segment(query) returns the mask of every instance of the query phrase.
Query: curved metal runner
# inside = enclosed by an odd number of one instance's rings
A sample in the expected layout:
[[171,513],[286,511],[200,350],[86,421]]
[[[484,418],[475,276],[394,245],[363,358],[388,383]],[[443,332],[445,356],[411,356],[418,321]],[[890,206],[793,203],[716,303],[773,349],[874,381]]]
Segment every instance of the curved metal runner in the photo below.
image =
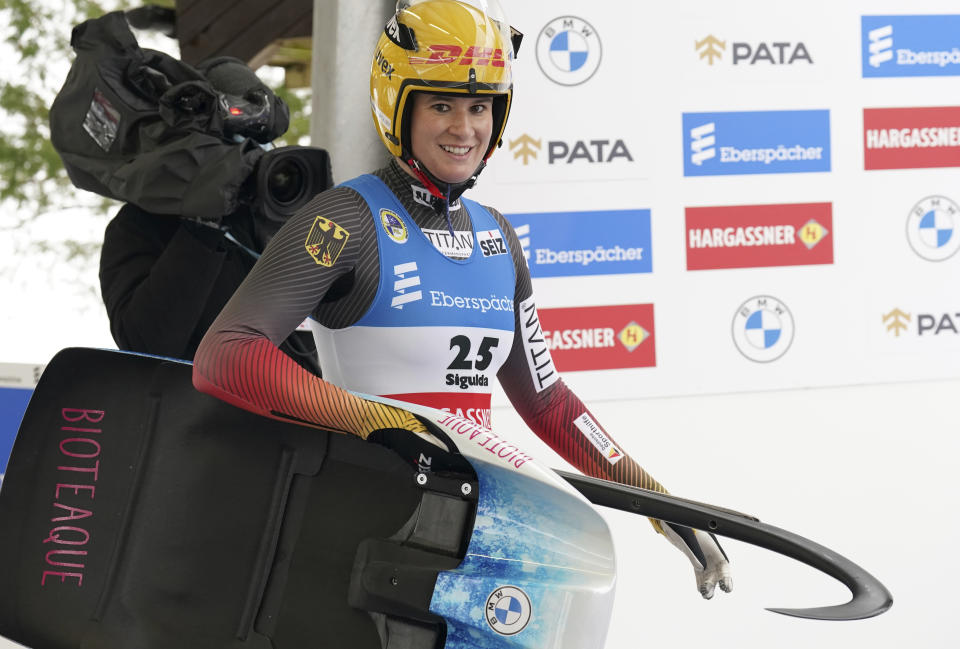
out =
[[858,565],[828,548],[806,538],[783,529],[763,523],[749,515],[710,505],[563,471],[555,471],[594,504],[683,525],[741,541],[776,552],[806,564],[837,579],[850,589],[853,598],[845,604],[807,608],[767,608],[773,612],[802,618],[826,620],[856,620],[878,615],[889,609],[893,602],[892,595],[882,583]]

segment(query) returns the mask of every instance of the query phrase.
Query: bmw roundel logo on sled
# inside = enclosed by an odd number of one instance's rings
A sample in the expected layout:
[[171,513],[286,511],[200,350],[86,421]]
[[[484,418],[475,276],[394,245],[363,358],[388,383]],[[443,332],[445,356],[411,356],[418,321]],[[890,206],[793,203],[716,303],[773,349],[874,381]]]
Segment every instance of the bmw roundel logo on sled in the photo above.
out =
[[502,586],[493,591],[487,599],[485,610],[485,616],[488,624],[492,630],[501,635],[514,635],[522,631],[527,625],[531,618],[532,610],[530,599],[523,590],[512,586]]
[[783,302],[771,296],[756,296],[746,301],[738,308],[733,321],[733,337],[738,350],[748,359],[758,362],[771,362],[782,356],[791,345],[794,334],[794,323],[792,314]]
[[550,21],[541,31],[536,42],[536,58],[543,73],[552,81],[558,84],[569,86],[581,84],[591,78],[599,67],[602,55],[601,43],[595,29],[586,20],[571,16],[563,16]]

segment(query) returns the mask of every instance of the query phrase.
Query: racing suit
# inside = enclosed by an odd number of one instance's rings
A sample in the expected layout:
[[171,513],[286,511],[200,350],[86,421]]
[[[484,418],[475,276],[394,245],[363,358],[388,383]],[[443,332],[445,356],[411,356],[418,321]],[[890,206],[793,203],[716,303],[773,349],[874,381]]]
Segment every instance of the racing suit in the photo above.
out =
[[[539,327],[529,271],[515,232],[499,211],[460,199],[448,205],[449,214],[436,210],[426,189],[394,162],[361,180],[380,191],[372,206],[352,182],[320,194],[276,233],[259,261],[210,328],[197,353],[194,368],[195,387],[248,410],[364,437],[379,427],[403,427],[413,423],[394,412],[385,412],[348,390],[389,396],[447,410],[489,426],[489,382],[495,375],[517,412],[538,436],[584,474],[659,491],[665,490],[629,456],[609,457],[589,438],[588,429],[614,442],[557,373]],[[276,351],[276,347],[308,314],[315,322],[324,380],[310,374]],[[446,274],[457,274],[449,284],[436,284]],[[387,321],[392,314],[406,319],[401,323]],[[440,255],[453,262],[443,269]],[[404,316],[419,306],[421,315]]]

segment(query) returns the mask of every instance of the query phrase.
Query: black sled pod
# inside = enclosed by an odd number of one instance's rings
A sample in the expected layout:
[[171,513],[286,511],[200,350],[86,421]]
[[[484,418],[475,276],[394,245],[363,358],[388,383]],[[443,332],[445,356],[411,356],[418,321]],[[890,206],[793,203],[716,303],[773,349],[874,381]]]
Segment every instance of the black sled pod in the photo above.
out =
[[[412,406],[434,433],[420,437],[405,431],[385,432],[374,443],[256,416],[194,391],[187,363],[118,352],[68,348],[47,366],[25,414],[0,492],[0,635],[35,649],[212,649],[329,647],[361,649],[592,648],[602,647],[613,603],[616,566],[609,529],[592,505],[572,485],[493,432],[448,413]],[[833,606],[821,617],[861,617],[886,610],[890,595],[871,576],[833,554],[822,560],[840,571],[832,575],[861,588],[841,616]],[[702,505],[712,521],[765,547],[763,524]],[[651,500],[639,491],[627,500],[629,509],[645,514],[652,505],[665,518],[689,516],[693,506],[677,499]],[[618,506],[610,487],[566,477],[591,499]],[[820,547],[796,536],[800,548]]]

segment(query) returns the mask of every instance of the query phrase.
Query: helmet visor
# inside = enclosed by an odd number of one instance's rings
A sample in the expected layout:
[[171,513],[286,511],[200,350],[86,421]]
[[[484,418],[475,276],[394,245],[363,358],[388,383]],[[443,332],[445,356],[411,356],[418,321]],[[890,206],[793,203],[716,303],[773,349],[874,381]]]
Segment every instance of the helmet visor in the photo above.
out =
[[[508,60],[512,60],[514,56],[512,41],[512,30],[504,12],[498,0],[454,0],[455,4],[459,4],[472,8],[487,18],[492,25],[500,34],[500,40],[504,46],[503,56]],[[396,13],[399,15],[406,10],[429,3],[437,3],[439,0],[398,0],[396,4]],[[483,27],[489,28],[490,24]]]

